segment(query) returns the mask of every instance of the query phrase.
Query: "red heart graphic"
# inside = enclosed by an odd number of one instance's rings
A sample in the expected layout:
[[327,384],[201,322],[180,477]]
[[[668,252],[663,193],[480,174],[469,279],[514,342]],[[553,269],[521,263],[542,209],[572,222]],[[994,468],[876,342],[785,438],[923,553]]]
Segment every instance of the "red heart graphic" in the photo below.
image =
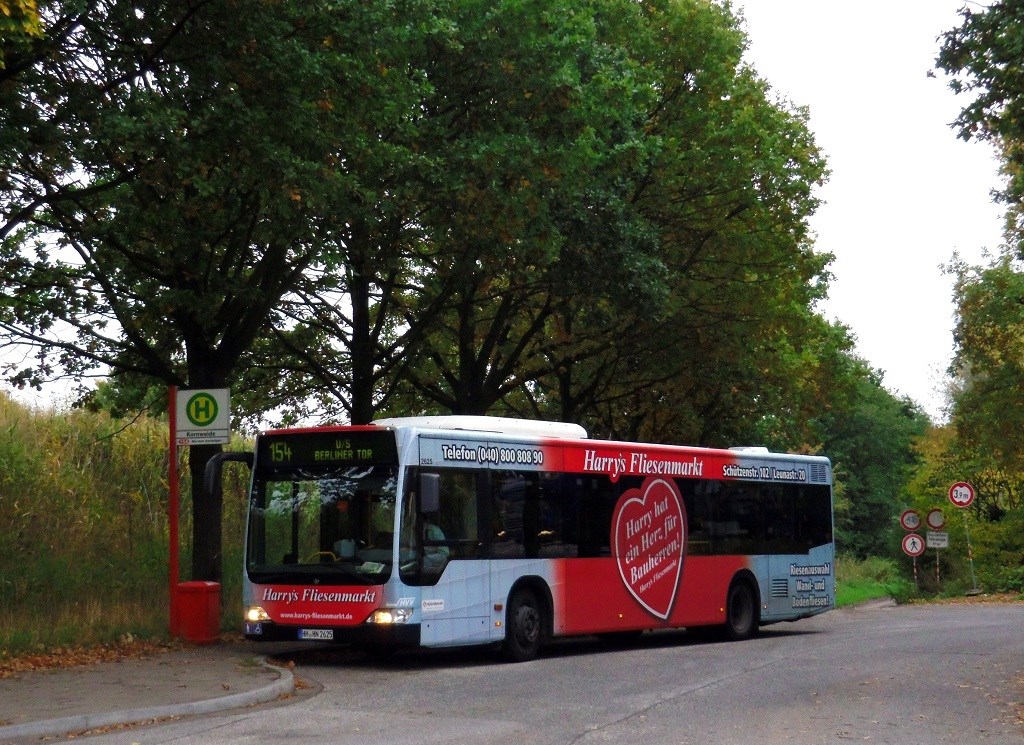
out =
[[672,480],[654,476],[647,479],[640,488],[626,491],[619,499],[613,517],[613,546],[620,575],[627,589],[642,607],[659,619],[667,620],[675,602],[685,555],[687,530],[685,510],[677,487]]

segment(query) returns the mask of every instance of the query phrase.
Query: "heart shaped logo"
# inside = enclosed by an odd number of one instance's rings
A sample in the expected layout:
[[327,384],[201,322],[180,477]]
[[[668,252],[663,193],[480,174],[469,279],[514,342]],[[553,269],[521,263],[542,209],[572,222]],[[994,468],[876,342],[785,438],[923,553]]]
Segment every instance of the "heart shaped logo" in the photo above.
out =
[[671,480],[655,476],[647,479],[639,489],[628,490],[620,497],[613,515],[613,533],[611,537],[620,575],[626,588],[643,608],[659,619],[668,620],[675,602],[685,556],[687,529],[685,511],[677,485]]

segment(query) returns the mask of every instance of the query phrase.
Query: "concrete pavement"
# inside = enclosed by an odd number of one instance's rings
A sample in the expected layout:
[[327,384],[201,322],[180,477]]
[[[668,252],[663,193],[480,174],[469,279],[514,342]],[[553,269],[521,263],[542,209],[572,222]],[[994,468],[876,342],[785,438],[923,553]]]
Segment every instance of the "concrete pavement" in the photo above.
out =
[[0,680],[0,744],[29,742],[34,738],[50,737],[235,709],[276,700],[293,695],[296,689],[296,681],[289,668],[269,662],[253,644],[241,642],[224,642],[205,646],[183,645],[139,659],[131,658],[70,667],[28,671]]

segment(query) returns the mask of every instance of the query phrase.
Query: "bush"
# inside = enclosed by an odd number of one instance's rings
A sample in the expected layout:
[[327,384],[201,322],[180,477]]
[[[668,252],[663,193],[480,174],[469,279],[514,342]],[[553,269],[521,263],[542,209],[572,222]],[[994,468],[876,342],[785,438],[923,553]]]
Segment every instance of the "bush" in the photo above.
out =
[[[113,642],[127,632],[138,638],[165,638],[168,628],[167,424],[147,418],[129,422],[86,411],[54,412],[29,410],[0,392],[0,525],[4,526],[0,534],[0,651],[16,652],[35,647]],[[245,486],[240,478],[225,489],[223,606],[229,626],[236,627],[240,612],[241,547],[245,512]],[[187,568],[191,500],[183,497],[181,515],[182,566]],[[189,494],[187,463],[181,465],[183,495]]]
[[851,605],[873,599],[884,598],[892,598],[899,602],[905,602],[916,594],[913,582],[904,577],[898,564],[891,559],[880,557],[871,557],[861,560],[848,555],[839,555],[836,560],[837,606]]

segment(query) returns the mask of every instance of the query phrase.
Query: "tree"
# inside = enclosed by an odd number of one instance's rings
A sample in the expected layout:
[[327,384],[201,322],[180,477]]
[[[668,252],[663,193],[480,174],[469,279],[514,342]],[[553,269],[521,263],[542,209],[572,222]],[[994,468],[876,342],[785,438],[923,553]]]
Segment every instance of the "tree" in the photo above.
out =
[[30,53],[33,46],[42,36],[42,28],[35,0],[0,0],[0,73],[0,83],[7,77],[16,73],[21,67],[26,53]]
[[936,67],[952,77],[949,84],[953,92],[970,96],[954,123],[962,140],[977,138],[992,142],[999,151],[1007,181],[999,196],[1007,205],[1007,236],[1019,244],[1024,234],[1024,128],[1024,70],[1020,63],[1020,51],[1024,44],[1024,6],[1014,0],[999,0],[982,6],[964,5],[960,12],[962,26],[944,33]]
[[905,397],[894,396],[881,386],[881,376],[875,373],[860,380],[850,406],[829,412],[822,427],[826,434],[822,451],[832,459],[837,481],[841,483],[843,510],[837,510],[837,544],[839,548],[860,558],[891,554],[897,544],[899,514],[911,501],[907,486],[918,463],[917,441],[927,432],[930,422],[919,406]]
[[594,431],[617,437],[717,444],[748,440],[754,412],[785,414],[784,408],[814,407],[796,388],[816,364],[809,354],[822,334],[811,306],[824,293],[828,255],[813,252],[806,222],[818,205],[811,189],[826,177],[824,161],[807,127],[806,113],[771,99],[767,84],[741,62],[745,41],[739,22],[725,7],[702,2],[645,4],[647,34],[630,47],[655,80],[657,96],[646,116],[646,137],[659,143],[631,188],[630,204],[655,236],[645,276],[655,278],[663,292],[645,304],[626,274],[618,293],[627,301],[615,310],[578,302],[563,306],[558,327],[596,338],[602,334],[592,325],[614,321],[603,330],[608,343],[584,363],[571,345],[552,350],[561,357],[549,382],[541,382],[549,398],[568,403],[563,409],[583,414]]
[[625,238],[634,219],[625,205],[626,185],[649,144],[644,141],[642,127],[645,105],[651,94],[650,79],[630,56],[628,35],[641,31],[636,6],[619,0],[583,0],[571,3],[544,1],[463,4],[458,10],[458,42],[437,50],[427,69],[435,91],[425,105],[425,146],[444,167],[420,217],[433,252],[422,268],[423,285],[408,296],[405,322],[412,327],[424,310],[436,309],[437,298],[447,298],[440,323],[424,335],[404,374],[412,387],[433,405],[457,412],[484,413],[548,368],[541,350],[547,347],[550,320],[560,299],[572,294],[595,297],[595,285],[610,273],[603,265],[619,267],[638,248]]
[[945,460],[955,462],[955,474],[947,469],[946,478],[966,479],[976,487],[978,497],[974,508],[981,515],[996,519],[1003,511],[1020,507],[1024,470],[1023,399],[1024,379],[1024,275],[1020,260],[1004,252],[985,267],[970,267],[958,260],[949,268],[954,277],[954,295],[956,302],[955,355],[949,370],[952,376],[950,429],[953,435]]
[[[0,318],[5,344],[34,348],[34,358],[11,374],[18,384],[36,384],[51,375],[112,374],[192,387],[223,387],[234,383],[250,349],[284,320],[275,310],[286,297],[330,293],[337,287],[330,238],[337,224],[363,216],[364,194],[360,169],[403,154],[381,136],[395,126],[394,110],[409,111],[421,84],[407,64],[427,24],[418,22],[428,5],[293,2],[272,4],[241,0],[233,4],[99,2],[67,22],[79,4],[55,2],[43,9],[44,25],[64,30],[44,56],[2,90],[2,138],[17,145],[0,153],[3,291]],[[212,450],[208,446],[191,449],[194,519],[193,578],[220,578],[220,505],[203,498],[201,472]]]
[[962,444],[974,452],[985,452],[989,461],[1001,468],[1017,468],[1024,462],[1024,342],[1021,335],[1024,325],[1024,274],[1019,261],[1006,254],[995,259],[986,268],[970,267],[955,261],[950,270],[954,275],[954,295],[956,302],[956,322],[954,330],[955,354],[950,370],[958,384],[954,389],[952,421]]

